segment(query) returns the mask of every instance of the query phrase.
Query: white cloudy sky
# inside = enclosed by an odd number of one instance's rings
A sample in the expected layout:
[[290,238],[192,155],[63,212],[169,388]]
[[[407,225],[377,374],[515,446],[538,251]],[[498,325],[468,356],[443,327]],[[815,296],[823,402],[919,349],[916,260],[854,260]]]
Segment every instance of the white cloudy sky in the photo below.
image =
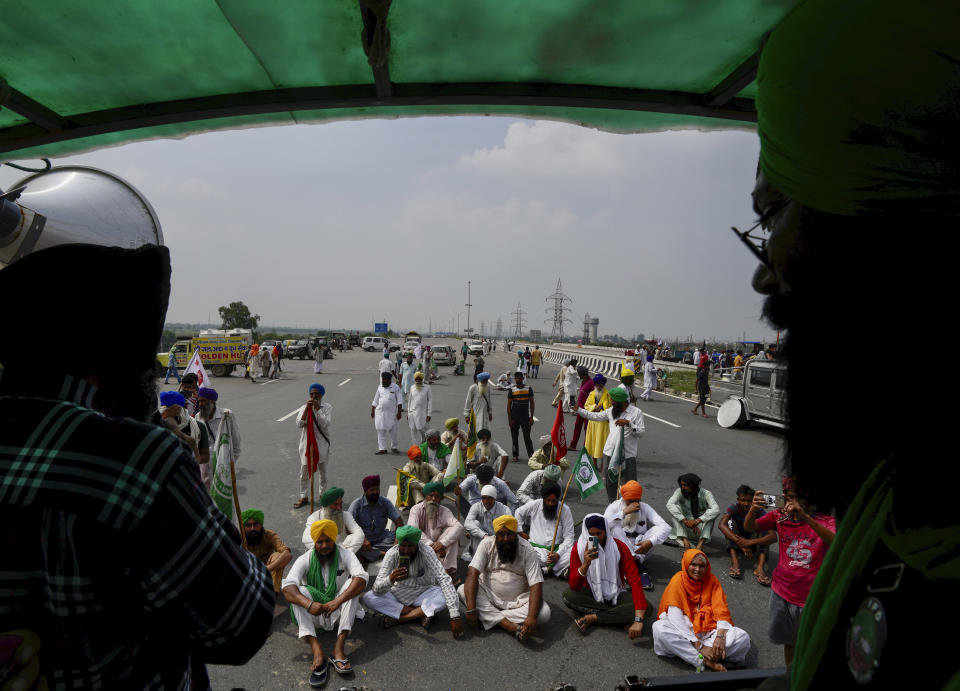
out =
[[[58,160],[101,167],[130,180],[154,205],[173,256],[173,286],[168,321],[205,322],[218,306],[240,299],[262,316],[262,324],[368,329],[373,319],[401,328],[435,329],[466,326],[467,280],[472,281],[471,327],[502,318],[506,329],[518,301],[527,313],[528,327],[548,329],[545,299],[560,278],[572,302],[573,330],[580,331],[585,311],[599,318],[599,333],[724,339],[769,337],[772,332],[757,319],[761,300],[748,286],[755,262],[728,228],[751,221],[750,194],[759,146],[755,133],[686,131],[620,136],[557,122],[464,117],[358,121],[252,129],[133,144]],[[5,167],[0,174],[0,186],[7,187],[21,175]]]

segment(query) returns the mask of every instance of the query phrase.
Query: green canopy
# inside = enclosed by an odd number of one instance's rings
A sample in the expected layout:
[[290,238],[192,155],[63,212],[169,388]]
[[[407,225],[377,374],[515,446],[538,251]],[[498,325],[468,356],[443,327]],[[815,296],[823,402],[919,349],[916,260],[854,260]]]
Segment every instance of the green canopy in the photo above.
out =
[[0,25],[0,154],[4,158],[62,154],[136,140],[231,128],[364,117],[487,114],[557,119],[620,133],[679,128],[751,127],[756,118],[753,96],[758,50],[765,35],[798,0],[425,0],[164,0],[156,2],[121,0],[7,0]]

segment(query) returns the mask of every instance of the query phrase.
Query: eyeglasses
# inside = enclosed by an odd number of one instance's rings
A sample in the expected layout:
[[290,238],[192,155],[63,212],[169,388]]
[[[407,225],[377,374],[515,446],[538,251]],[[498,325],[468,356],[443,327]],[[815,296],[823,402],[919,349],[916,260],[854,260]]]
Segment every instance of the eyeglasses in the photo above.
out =
[[[771,272],[775,272],[775,268],[768,258],[766,250],[767,237],[764,235],[771,220],[792,201],[788,199],[770,208],[749,228],[745,231],[741,231],[735,227],[730,228],[747,247],[754,256]],[[753,236],[752,234],[759,229],[759,234]]]

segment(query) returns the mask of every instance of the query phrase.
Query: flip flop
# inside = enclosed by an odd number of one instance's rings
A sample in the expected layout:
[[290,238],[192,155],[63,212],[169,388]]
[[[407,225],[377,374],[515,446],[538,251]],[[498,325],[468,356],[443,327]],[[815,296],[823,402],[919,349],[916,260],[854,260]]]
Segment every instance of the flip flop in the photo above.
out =
[[432,621],[432,617],[424,616],[420,618],[420,623],[423,629],[428,630]]
[[770,587],[771,583],[771,579],[767,576],[754,573],[755,578],[758,583],[762,586],[766,587]]
[[319,670],[312,670],[308,680],[309,685],[314,688],[318,688],[326,685],[328,678],[328,665],[326,661],[324,661]]
[[585,635],[587,631],[588,627],[583,621],[586,615],[577,619],[576,618],[574,622],[581,635]]
[[347,658],[342,658],[340,659],[332,657],[328,657],[328,661],[332,664],[335,671],[341,676],[347,676],[353,674],[353,670],[352,666]]
[[731,579],[742,579],[743,575],[741,570],[730,567],[728,574]]
[[399,624],[399,621],[390,617],[383,615],[381,622],[381,628],[388,629]]

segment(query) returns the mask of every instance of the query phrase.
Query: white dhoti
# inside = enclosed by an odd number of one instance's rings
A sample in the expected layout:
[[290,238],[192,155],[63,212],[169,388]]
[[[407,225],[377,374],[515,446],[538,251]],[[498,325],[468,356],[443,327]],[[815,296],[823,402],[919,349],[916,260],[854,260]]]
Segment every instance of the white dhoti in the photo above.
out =
[[394,619],[400,619],[404,606],[421,608],[425,616],[433,617],[436,612],[447,607],[441,589],[437,586],[427,586],[410,603],[404,604],[390,590],[382,595],[378,595],[371,590],[362,595],[363,604],[371,609]]
[[[326,462],[320,462],[317,466],[314,476],[316,487],[314,496],[318,498],[325,491],[326,485]],[[305,498],[309,497],[310,481],[307,463],[301,463],[300,480],[300,497]]]
[[[316,637],[318,628],[324,631],[332,631],[337,625],[338,634],[350,631],[357,616],[359,605],[359,598],[355,597],[346,601],[336,610],[328,614],[318,615],[311,615],[301,606],[294,604],[290,605],[299,628],[298,637],[312,636]],[[338,595],[350,587],[353,579],[347,579],[338,591]],[[301,593],[310,600],[312,596],[304,586],[298,586]]]
[[[478,618],[485,630],[491,629],[505,619],[517,625],[522,624],[529,615],[529,592],[524,593],[514,600],[507,602],[497,597],[484,584],[478,584],[476,596],[476,603]],[[537,618],[537,627],[546,625],[549,620],[551,613],[549,605],[543,600]],[[457,589],[461,599],[466,603],[464,584]]]
[[[664,619],[659,619],[652,624],[652,631],[655,654],[662,656],[677,657],[696,667],[698,663],[698,653],[689,640],[677,630],[671,622]],[[750,647],[750,638],[747,632],[737,627],[727,629],[725,645],[725,660],[736,663],[742,663]],[[717,629],[697,635],[698,640],[705,646],[712,646],[717,634]]]
[[[562,550],[558,552],[558,560],[553,564],[552,573],[557,574],[561,574],[564,570],[569,568],[571,554],[571,550]],[[535,551],[540,562],[541,566],[547,566],[547,560],[548,550],[544,548],[534,547]],[[548,544],[549,540],[548,538],[544,544]],[[554,551],[560,547],[558,544]]]

